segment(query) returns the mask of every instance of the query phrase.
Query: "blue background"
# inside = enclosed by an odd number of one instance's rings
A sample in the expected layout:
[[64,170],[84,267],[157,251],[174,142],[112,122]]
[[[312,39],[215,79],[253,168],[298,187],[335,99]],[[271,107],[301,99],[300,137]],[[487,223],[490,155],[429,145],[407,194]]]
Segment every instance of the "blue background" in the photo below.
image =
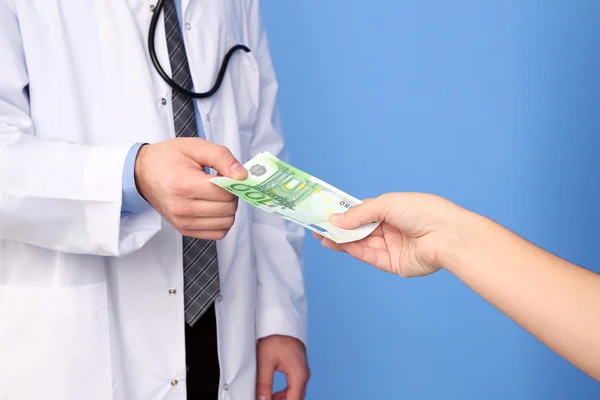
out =
[[[600,146],[600,0],[537,1],[533,0],[474,1],[374,0],[308,0],[298,1],[262,0],[262,9],[280,85],[279,102],[292,163],[356,196],[369,197],[388,191],[423,191],[439,194],[496,220],[535,243],[571,261],[600,271],[596,250],[599,240],[600,169],[596,154]],[[479,399],[600,399],[600,385],[571,366],[445,271],[423,279],[406,280],[377,271],[347,257],[322,248],[309,236],[306,241],[306,272],[310,311],[310,361],[313,373],[307,399]]]

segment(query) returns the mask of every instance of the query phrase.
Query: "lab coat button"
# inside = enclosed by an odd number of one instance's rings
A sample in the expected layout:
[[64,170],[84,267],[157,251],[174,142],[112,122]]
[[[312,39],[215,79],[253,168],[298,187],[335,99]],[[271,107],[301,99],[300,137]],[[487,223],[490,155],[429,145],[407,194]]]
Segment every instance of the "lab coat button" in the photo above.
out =
[[220,302],[224,299],[222,297],[221,295],[217,295],[216,300]]
[[228,389],[228,384],[224,384],[223,387],[223,388],[226,392]]
[[153,4],[152,3],[149,7],[151,12],[154,12],[156,10],[156,6]]
[[185,26],[186,29],[189,30],[191,29],[191,25],[188,23],[186,23]]
[[176,386],[178,385],[178,381],[174,379],[175,380],[173,380],[170,382],[171,386],[175,387]]
[[211,119],[210,114],[206,114],[206,120],[209,121],[210,121],[210,117]]
[[162,105],[166,105],[167,104],[167,100],[165,98],[161,98],[161,100],[160,100]]
[[176,289],[171,288],[168,292],[170,293],[168,294],[172,296],[175,295],[177,293]]

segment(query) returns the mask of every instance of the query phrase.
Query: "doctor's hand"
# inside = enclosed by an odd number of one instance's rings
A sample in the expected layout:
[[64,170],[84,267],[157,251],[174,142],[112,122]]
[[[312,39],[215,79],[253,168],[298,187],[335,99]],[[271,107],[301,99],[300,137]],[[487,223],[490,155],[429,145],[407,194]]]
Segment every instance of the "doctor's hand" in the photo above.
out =
[[[299,340],[289,336],[277,335],[274,335],[259,339],[257,350],[257,377],[256,400],[305,400],[307,385],[310,377],[310,371],[307,359],[305,345]],[[273,383],[275,371],[279,371],[285,374],[287,382],[287,387],[282,391],[273,394]]]
[[375,221],[383,221],[381,225],[369,236],[359,241],[342,244],[338,244],[315,233],[314,236],[322,240],[323,246],[339,251],[343,251],[360,260],[387,272],[397,274],[403,277],[412,277],[423,276],[436,272],[440,267],[440,244],[445,243],[443,239],[457,229],[459,214],[465,210],[439,196],[417,193],[389,193],[374,199],[370,199],[342,214],[335,214],[330,217],[331,223],[341,228],[350,229]]
[[205,166],[215,169],[220,175],[236,179],[245,179],[248,173],[227,148],[198,138],[176,138],[153,144],[145,145],[140,148],[135,164],[135,179],[138,192],[170,223],[183,235],[208,240],[218,240],[224,238],[234,222],[234,216],[237,209],[237,197],[208,181],[212,177],[204,172]]

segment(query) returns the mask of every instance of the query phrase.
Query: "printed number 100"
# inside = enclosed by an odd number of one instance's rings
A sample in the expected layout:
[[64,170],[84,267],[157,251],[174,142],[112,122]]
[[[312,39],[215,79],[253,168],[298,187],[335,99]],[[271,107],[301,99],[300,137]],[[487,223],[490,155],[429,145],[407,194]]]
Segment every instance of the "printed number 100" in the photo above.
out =
[[255,190],[251,186],[244,184],[240,183],[236,183],[228,186],[229,188],[235,192],[243,192],[244,197],[255,202],[259,204],[264,204],[268,203],[273,200],[268,196],[263,193],[259,192]]

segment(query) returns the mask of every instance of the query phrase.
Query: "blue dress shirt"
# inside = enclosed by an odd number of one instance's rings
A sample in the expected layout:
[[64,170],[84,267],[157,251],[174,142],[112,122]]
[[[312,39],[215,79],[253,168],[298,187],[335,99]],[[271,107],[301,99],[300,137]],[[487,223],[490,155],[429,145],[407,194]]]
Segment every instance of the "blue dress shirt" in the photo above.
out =
[[[145,143],[135,143],[130,149],[127,155],[124,165],[124,169],[122,181],[122,200],[121,217],[140,213],[146,210],[149,206],[148,202],[139,194],[136,187],[134,173],[135,162],[139,149]],[[204,138],[204,131],[197,105],[197,101],[193,100],[199,137]],[[181,9],[181,0],[175,0],[175,4],[179,21],[180,27],[182,26]],[[183,29],[181,34],[184,35]]]

